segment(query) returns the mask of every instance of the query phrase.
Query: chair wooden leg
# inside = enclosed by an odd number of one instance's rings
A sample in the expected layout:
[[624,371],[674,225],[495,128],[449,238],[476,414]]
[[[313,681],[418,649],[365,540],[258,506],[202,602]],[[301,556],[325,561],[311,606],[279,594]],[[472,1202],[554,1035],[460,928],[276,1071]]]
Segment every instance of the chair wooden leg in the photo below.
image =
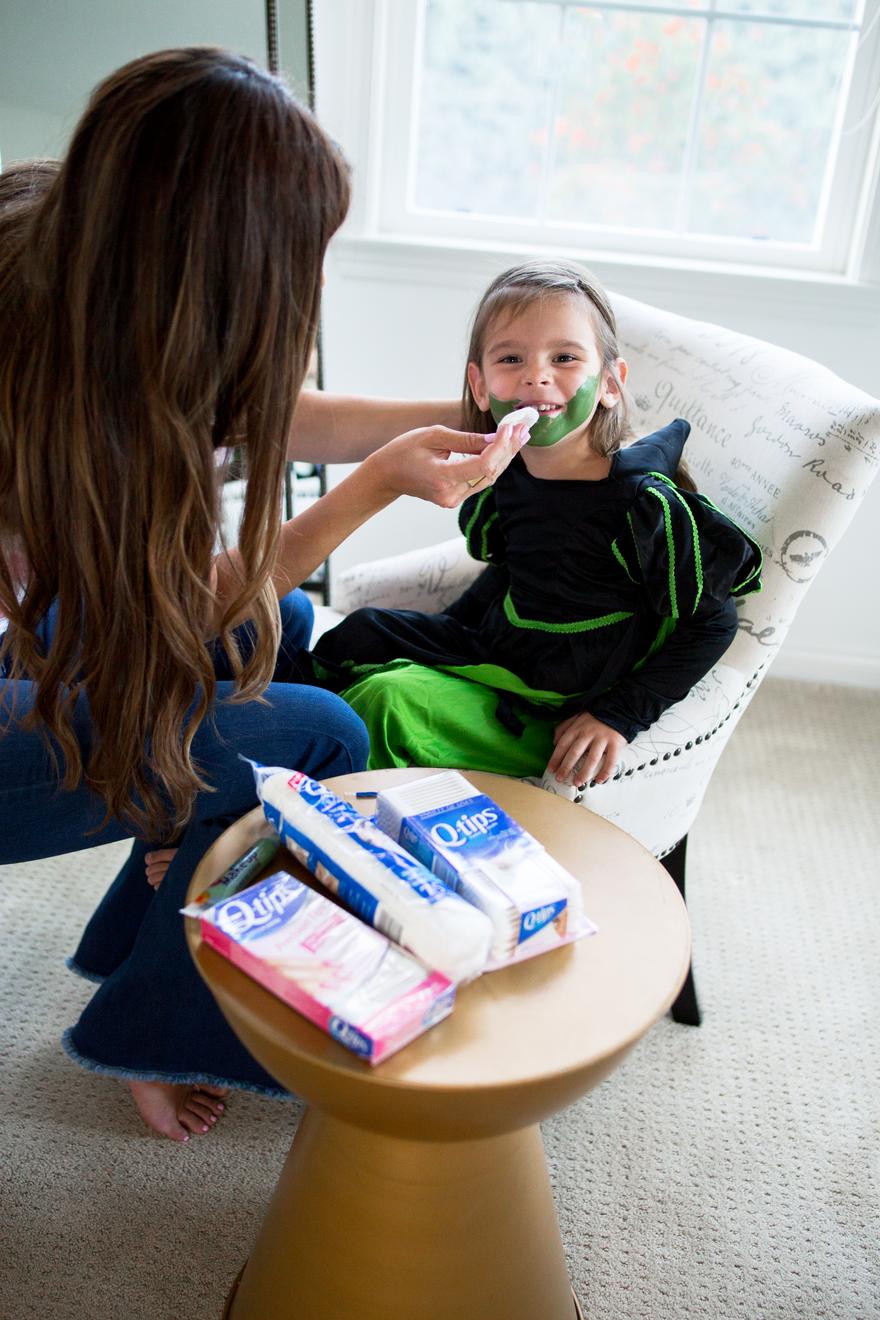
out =
[[[699,1026],[701,1022],[701,1015],[693,977],[692,964],[681,990],[671,1009],[671,1013],[675,1022],[686,1025]],[[685,836],[670,853],[661,859],[662,864],[675,883],[683,899],[686,899],[685,884],[687,836]]]

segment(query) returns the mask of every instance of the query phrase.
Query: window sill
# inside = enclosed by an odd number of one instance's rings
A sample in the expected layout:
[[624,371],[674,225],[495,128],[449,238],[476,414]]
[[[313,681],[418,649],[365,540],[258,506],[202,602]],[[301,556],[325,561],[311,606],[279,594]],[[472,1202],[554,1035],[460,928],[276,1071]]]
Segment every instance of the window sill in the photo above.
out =
[[342,233],[331,244],[332,267],[346,278],[473,287],[478,293],[486,282],[507,265],[539,257],[577,260],[595,271],[611,291],[709,320],[717,319],[716,305],[720,302],[728,309],[739,304],[754,311],[757,302],[772,315],[821,315],[827,321],[843,320],[850,329],[876,330],[880,321],[880,284],[854,281],[845,277],[804,271],[667,258],[647,258],[617,253],[532,246],[525,248],[503,243],[479,245],[461,240],[430,240],[403,234],[357,235]]

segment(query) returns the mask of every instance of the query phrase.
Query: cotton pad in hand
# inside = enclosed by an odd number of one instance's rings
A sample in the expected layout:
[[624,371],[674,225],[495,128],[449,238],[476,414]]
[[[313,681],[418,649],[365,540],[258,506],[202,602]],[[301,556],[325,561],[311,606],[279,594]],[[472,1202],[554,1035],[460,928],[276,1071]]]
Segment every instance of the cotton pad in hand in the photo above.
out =
[[526,426],[529,430],[538,420],[540,415],[537,409],[532,406],[524,406],[508,414],[498,422],[498,426],[514,426],[519,424]]

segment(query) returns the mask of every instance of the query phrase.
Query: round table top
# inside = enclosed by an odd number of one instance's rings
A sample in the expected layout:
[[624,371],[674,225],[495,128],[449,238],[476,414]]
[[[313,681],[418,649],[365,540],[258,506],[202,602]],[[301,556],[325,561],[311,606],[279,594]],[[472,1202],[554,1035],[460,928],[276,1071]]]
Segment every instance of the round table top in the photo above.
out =
[[[690,952],[689,926],[683,902],[667,872],[647,850],[620,829],[591,812],[533,786],[498,775],[469,772],[466,777],[516,819],[582,882],[586,915],[598,926],[597,933],[507,968],[486,974],[459,988],[453,1014],[376,1067],[370,1067],[200,941],[198,922],[187,918],[188,938],[196,963],[235,1028],[280,1042],[293,1074],[325,1071],[395,1090],[495,1090],[534,1081],[536,1077],[578,1072],[621,1057],[671,1005],[687,972]],[[190,885],[189,899],[204,891],[256,838],[271,832],[259,807],[231,826],[202,859]],[[326,785],[369,815],[375,810],[375,800],[355,798],[355,793],[422,777],[432,771],[409,769],[357,773],[328,780]],[[271,865],[306,879],[306,874],[292,854],[282,851]]]

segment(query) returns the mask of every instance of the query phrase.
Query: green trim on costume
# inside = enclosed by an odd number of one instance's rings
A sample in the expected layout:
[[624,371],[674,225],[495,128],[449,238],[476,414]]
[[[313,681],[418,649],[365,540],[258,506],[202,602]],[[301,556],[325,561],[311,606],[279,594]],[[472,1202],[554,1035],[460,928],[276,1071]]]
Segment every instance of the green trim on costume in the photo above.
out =
[[321,686],[329,686],[329,681],[333,676],[329,670],[318,661],[316,657],[312,654],[311,659],[313,672],[316,679]]
[[486,521],[482,529],[481,542],[481,553],[480,558],[484,561],[488,561],[489,556],[488,545],[488,538],[489,530],[498,519],[499,515],[496,508]]
[[620,611],[586,620],[558,623],[524,618],[518,614],[508,591],[504,599],[504,612],[509,622],[520,628],[562,634],[580,633],[619,623],[634,616],[632,611]]
[[698,528],[692,512],[688,503],[677,488],[675,488],[676,496],[688,515],[692,530],[694,561],[694,571],[697,587],[692,613],[695,613],[702,595],[704,586],[701,551]]
[[[697,498],[731,525],[747,540],[757,554],[758,564],[744,580],[731,588],[731,594],[738,594],[756,577],[760,575],[763,569],[764,553],[757,541],[734,519],[719,507],[707,496],[701,492],[694,492]],[[665,474],[653,472],[648,475],[656,477],[673,488],[687,511],[695,528],[695,522],[689,506],[674,483]],[[702,565],[697,545],[695,529],[695,555],[697,567],[699,590],[697,598],[698,602],[703,590]],[[763,584],[759,584],[753,591],[763,590]]]
[[[417,662],[401,657],[385,661],[373,662],[357,662],[350,659],[346,659],[339,662],[339,668],[343,671],[350,682],[355,683],[378,672],[399,669]],[[328,677],[332,676],[331,671],[323,670],[324,674]],[[320,666],[315,664],[316,672]]]
[[618,545],[616,537],[611,544],[612,551],[618,562],[624,570],[628,578],[633,582],[637,584],[637,580],[633,578],[625,559]]
[[656,634],[647,652],[633,667],[634,673],[643,667],[647,662],[666,642],[675,631],[677,626],[677,620],[669,616],[663,616]]
[[677,486],[666,478],[662,479],[668,483],[679,502],[686,511],[691,525],[692,533],[694,560],[694,571],[697,587],[692,613],[695,613],[702,595],[704,586],[701,553],[698,528],[692,512],[688,503]]
[[[742,592],[745,587],[757,576],[762,572],[763,566],[763,552],[760,546],[752,538],[748,538],[756,549],[758,557],[758,562],[756,567],[752,571],[741,583],[734,585],[731,589],[731,594],[736,594]],[[763,582],[757,586],[752,588],[752,592],[763,590]]]
[[476,503],[471,517],[466,526],[464,534],[468,540],[481,511],[482,506],[491,492],[491,486],[477,496]]
[[[472,514],[464,530],[464,534],[468,551],[472,558],[485,558],[485,555],[476,555],[472,543],[472,535],[481,515],[485,503],[492,493],[493,488],[489,487],[477,496],[476,503]],[[483,540],[485,545],[485,536]],[[497,510],[495,516],[497,517]]]
[[[757,576],[761,573],[763,566],[763,553],[758,546],[759,561],[758,565],[740,584],[735,584],[731,589],[731,594],[738,594]],[[752,592],[763,591],[763,582],[752,588]]]
[[644,578],[644,571],[641,562],[638,545],[633,526],[631,511],[628,511],[626,516],[630,532],[632,538],[636,562],[640,571]]
[[[752,546],[757,554],[758,560],[757,565],[747,577],[739,584],[731,588],[731,594],[735,594],[741,591],[755,577],[763,571],[764,555],[763,549],[751,535],[734,519],[721,509],[707,496],[700,492],[700,498],[714,511],[719,514],[741,533]],[[754,592],[763,590],[763,582],[751,590]]]
[[678,617],[678,611],[675,574],[676,552],[669,503],[666,496],[652,487],[647,487],[648,491],[656,497],[662,504],[669,561],[669,592],[672,617]]

